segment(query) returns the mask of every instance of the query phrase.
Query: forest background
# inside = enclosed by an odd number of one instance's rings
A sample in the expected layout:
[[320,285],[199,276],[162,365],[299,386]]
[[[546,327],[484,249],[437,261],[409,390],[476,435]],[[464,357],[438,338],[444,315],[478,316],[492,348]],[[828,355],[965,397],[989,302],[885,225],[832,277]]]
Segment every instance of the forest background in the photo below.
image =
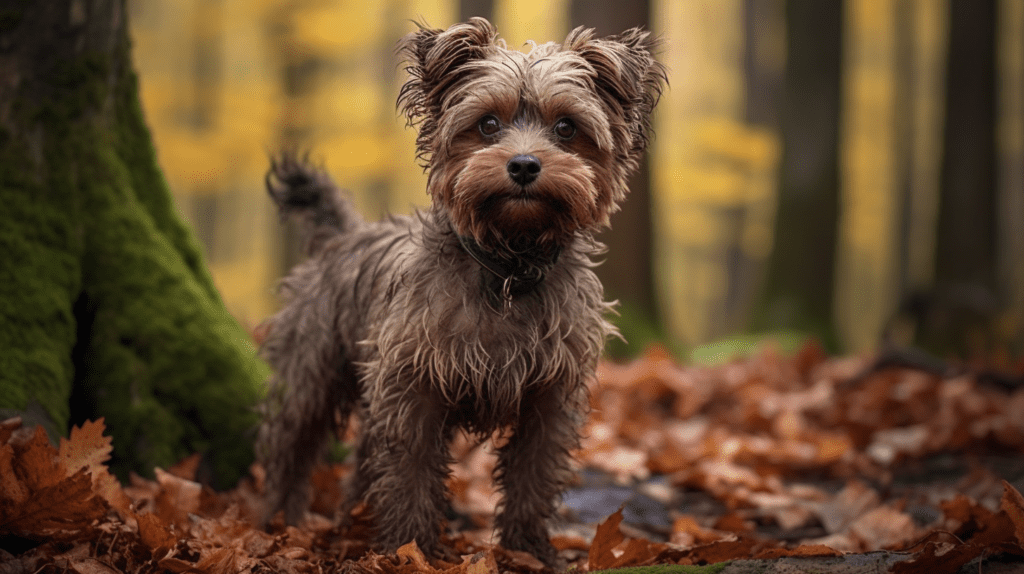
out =
[[657,339],[678,351],[713,358],[769,335],[788,342],[813,334],[832,352],[860,352],[887,343],[921,346],[939,355],[969,358],[1019,352],[1024,348],[1024,3],[1017,0],[490,0],[130,0],[130,21],[144,107],[167,181],[204,247],[215,281],[231,312],[251,330],[277,306],[273,285],[299,257],[294,231],[280,226],[262,187],[268,152],[283,145],[310,149],[371,218],[426,204],[425,177],[414,160],[414,136],[393,106],[404,75],[394,53],[395,42],[421,20],[440,28],[478,14],[491,19],[512,48],[531,40],[560,40],[575,25],[594,27],[602,36],[643,24],[664,38],[661,58],[670,70],[670,85],[655,116],[656,136],[647,166],[633,181],[631,196],[602,238],[610,248],[599,270],[610,298],[621,301],[620,326],[630,345],[614,344],[613,354],[633,354]]
[[[600,362],[581,448],[579,481],[563,497],[564,529],[555,536],[563,557],[579,570],[632,565],[713,563],[709,571],[744,571],[764,560],[865,564],[902,572],[1008,572],[1024,553],[1024,395],[1021,353],[1024,2],[743,1],[613,2],[129,2],[146,109],[178,206],[170,202],[139,110],[121,0],[13,4],[0,13],[0,79],[0,186],[3,247],[0,398],[5,399],[0,435],[0,568],[3,572],[284,571],[468,572],[537,571],[537,561],[493,546],[494,455],[480,442],[456,440],[449,539],[463,563],[429,564],[413,545],[390,557],[368,552],[369,529],[339,533],[330,522],[351,464],[325,464],[314,475],[317,497],[304,527],[253,528],[262,480],[259,464],[232,490],[218,493],[203,486],[213,477],[229,488],[251,459],[247,435],[265,368],[251,360],[252,343],[222,309],[218,288],[252,333],[274,307],[273,283],[298,256],[291,230],[280,228],[261,187],[267,152],[283,144],[310,148],[372,217],[424,203],[423,176],[413,162],[412,138],[391,105],[403,77],[392,48],[417,18],[441,27],[474,14],[491,16],[514,47],[529,38],[558,38],[578,22],[605,34],[645,21],[665,39],[663,55],[673,81],[655,120],[659,136],[625,211],[615,218],[603,280],[624,311],[619,323],[637,349],[657,339],[698,358],[717,358],[768,335],[790,341],[814,334],[836,357],[810,341],[789,355],[769,346],[743,360],[707,367],[680,363],[655,346],[633,362]],[[1003,369],[950,369],[935,356],[1002,360]],[[171,215],[176,208],[189,218],[214,266],[215,289],[191,233]],[[933,351],[922,364],[910,344]],[[859,352],[883,345],[879,359]]]

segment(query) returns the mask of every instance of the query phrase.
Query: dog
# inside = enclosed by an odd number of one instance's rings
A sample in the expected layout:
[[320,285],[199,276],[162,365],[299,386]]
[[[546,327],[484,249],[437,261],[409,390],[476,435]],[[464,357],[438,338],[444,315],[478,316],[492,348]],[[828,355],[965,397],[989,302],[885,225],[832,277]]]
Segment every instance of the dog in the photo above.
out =
[[560,43],[533,44],[527,53],[508,49],[490,22],[477,17],[443,30],[421,26],[398,43],[409,77],[399,92],[398,106],[417,133],[417,158],[428,173],[429,209],[366,223],[326,174],[292,152],[274,156],[265,183],[282,216],[295,215],[305,221],[307,258],[281,282],[285,306],[273,317],[261,352],[274,369],[257,449],[265,471],[265,519],[282,510],[286,521],[295,523],[308,507],[310,470],[323,450],[330,430],[343,431],[351,413],[359,419],[355,474],[346,484],[342,520],[361,502],[366,502],[375,523],[377,547],[390,553],[413,539],[425,553],[440,556],[450,462],[449,443],[457,429],[485,438],[503,432],[494,478],[503,495],[494,523],[504,548],[529,552],[550,566],[559,559],[547,535],[563,490],[572,477],[572,457],[588,407],[588,387],[606,339],[616,333],[591,259],[604,249],[594,238],[627,194],[627,176],[635,170],[651,136],[650,116],[667,82],[666,69],[652,57],[657,41],[640,28],[602,39],[581,26]]

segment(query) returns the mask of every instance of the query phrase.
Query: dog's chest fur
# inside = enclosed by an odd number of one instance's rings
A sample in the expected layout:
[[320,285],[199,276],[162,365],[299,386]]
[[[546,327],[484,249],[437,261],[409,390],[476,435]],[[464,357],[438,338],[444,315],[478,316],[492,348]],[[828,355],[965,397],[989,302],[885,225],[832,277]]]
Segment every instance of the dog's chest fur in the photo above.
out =
[[441,397],[457,419],[452,423],[484,434],[513,423],[524,394],[557,388],[556,397],[578,392],[592,374],[606,337],[615,330],[603,317],[610,306],[602,300],[600,283],[590,268],[590,257],[599,247],[581,239],[564,250],[543,281],[527,293],[516,296],[506,308],[495,293],[489,291],[487,272],[462,249],[457,238],[428,212],[411,217],[395,217],[340,238],[319,256],[345,267],[342,284],[330,286],[341,307],[357,313],[359,321],[340,321],[338,328],[360,325],[356,332],[338,333],[348,360],[358,365],[361,392],[371,405],[375,394],[394,391],[396,381],[407,390]]

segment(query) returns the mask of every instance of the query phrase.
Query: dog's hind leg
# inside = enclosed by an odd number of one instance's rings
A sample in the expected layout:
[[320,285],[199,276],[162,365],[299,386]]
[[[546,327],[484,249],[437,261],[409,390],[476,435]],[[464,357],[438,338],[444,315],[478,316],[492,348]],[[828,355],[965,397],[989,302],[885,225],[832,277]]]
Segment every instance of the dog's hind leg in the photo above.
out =
[[329,318],[335,316],[331,297],[298,297],[293,298],[272,320],[269,333],[263,345],[262,353],[275,369],[265,406],[264,421],[257,440],[257,455],[266,470],[264,523],[280,510],[284,511],[286,521],[293,524],[301,518],[308,506],[310,495],[310,479],[313,466],[323,454],[331,428],[335,428],[335,415],[340,412],[340,425],[344,426],[356,401],[358,385],[353,367],[342,359],[343,350],[335,340]]

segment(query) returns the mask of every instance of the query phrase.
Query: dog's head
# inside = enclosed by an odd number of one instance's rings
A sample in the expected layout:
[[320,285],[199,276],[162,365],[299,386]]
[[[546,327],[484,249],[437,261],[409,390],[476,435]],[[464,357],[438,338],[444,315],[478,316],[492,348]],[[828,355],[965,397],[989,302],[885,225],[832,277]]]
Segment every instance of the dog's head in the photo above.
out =
[[422,28],[403,39],[399,46],[410,76],[401,91],[398,103],[412,125],[418,126],[417,155],[429,171],[428,188],[435,204],[449,212],[456,232],[486,247],[565,242],[580,230],[596,229],[606,224],[627,192],[627,176],[635,169],[650,137],[649,118],[666,81],[665,68],[652,57],[653,40],[648,32],[636,28],[608,38],[595,38],[592,30],[577,27],[562,43],[537,44],[527,53],[507,49],[494,27],[485,19],[475,18],[444,30]]

